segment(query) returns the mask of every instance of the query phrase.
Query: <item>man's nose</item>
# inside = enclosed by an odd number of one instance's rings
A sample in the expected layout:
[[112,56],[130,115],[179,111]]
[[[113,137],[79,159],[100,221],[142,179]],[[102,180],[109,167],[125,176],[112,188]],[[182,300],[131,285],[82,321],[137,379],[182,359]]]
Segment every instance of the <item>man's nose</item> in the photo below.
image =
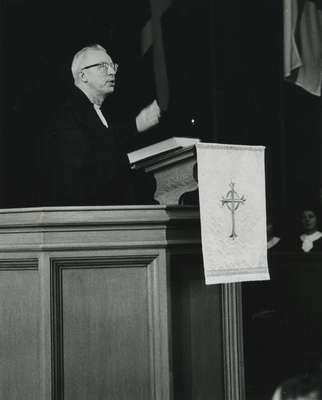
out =
[[114,66],[110,65],[108,65],[108,67],[107,71],[109,75],[114,75],[116,74],[116,70],[115,70]]

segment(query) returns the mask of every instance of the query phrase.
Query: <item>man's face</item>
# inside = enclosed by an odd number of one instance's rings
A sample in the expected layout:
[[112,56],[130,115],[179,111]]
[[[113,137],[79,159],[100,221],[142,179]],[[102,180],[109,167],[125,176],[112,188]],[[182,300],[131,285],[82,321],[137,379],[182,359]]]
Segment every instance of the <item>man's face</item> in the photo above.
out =
[[[107,53],[101,50],[90,50],[85,56],[81,72],[83,81],[85,81],[87,85],[95,94],[102,95],[106,95],[110,94],[114,92],[116,70],[112,67],[113,63],[112,60]],[[111,66],[108,67],[101,63],[106,63]],[[95,64],[99,65],[93,66]]]

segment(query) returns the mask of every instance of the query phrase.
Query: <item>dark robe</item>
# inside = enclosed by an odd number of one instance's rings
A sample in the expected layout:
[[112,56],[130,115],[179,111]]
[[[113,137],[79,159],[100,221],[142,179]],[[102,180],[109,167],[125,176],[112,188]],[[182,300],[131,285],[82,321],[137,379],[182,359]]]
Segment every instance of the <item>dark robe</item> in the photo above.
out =
[[316,252],[322,253],[322,237],[314,241],[312,249],[308,252],[304,252],[302,248],[302,243],[303,243],[299,237],[292,239],[288,241],[285,247],[286,252],[287,251],[293,251],[302,253],[307,254],[318,253]]
[[138,134],[136,128],[135,119],[127,122],[115,125],[109,120],[109,116],[105,116],[108,122],[109,128],[105,127],[99,118],[92,104],[83,92],[75,88],[71,96],[54,119],[44,136],[42,146],[42,162],[41,166],[42,184],[41,190],[44,194],[41,200],[42,206],[100,205],[131,204],[135,202],[133,192],[130,167],[126,153],[135,141]]

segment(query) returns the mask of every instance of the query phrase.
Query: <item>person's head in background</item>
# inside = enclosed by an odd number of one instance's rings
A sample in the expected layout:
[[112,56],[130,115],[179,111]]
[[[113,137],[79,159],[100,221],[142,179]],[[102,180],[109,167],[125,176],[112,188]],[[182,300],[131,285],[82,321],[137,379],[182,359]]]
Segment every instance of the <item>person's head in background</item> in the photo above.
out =
[[306,373],[292,378],[285,382],[276,390],[272,400],[322,400],[322,372],[320,368],[318,370]]
[[320,230],[320,221],[318,208],[314,205],[307,205],[303,207],[300,214],[301,232],[300,236],[299,236],[301,244],[301,250],[307,253],[311,251],[315,251],[322,252],[322,233]]
[[318,231],[320,227],[319,222],[319,214],[318,210],[314,207],[310,206],[304,206],[301,213],[301,218],[302,232],[306,234],[306,235],[310,235]]
[[89,46],[83,48],[75,54],[72,62],[71,69],[75,86],[82,90],[91,101],[99,106],[102,104],[106,96],[112,94],[115,88],[115,78],[118,66],[117,64],[114,64],[111,58],[103,47],[97,44]]

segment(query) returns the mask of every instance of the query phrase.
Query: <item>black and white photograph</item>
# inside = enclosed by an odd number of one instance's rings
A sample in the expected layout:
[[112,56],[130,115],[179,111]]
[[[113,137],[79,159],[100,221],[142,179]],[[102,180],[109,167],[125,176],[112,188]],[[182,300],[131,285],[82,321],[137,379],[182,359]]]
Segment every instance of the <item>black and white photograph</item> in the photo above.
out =
[[322,0],[221,1],[217,0],[0,0],[0,400],[322,400]]

